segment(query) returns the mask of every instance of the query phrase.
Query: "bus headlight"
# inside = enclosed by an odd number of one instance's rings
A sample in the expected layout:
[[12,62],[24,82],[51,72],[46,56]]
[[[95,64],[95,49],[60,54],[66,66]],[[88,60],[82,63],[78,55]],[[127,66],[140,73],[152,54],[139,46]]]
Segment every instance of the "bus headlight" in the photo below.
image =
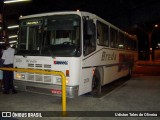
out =
[[16,77],[15,75],[16,79],[25,79],[25,75],[20,73],[16,73]]
[[[56,79],[56,83],[60,83],[61,84],[62,83],[61,78],[57,77]],[[70,83],[69,82],[69,78],[66,78],[66,84]]]
[[69,78],[66,78],[66,84],[70,83],[69,82]]

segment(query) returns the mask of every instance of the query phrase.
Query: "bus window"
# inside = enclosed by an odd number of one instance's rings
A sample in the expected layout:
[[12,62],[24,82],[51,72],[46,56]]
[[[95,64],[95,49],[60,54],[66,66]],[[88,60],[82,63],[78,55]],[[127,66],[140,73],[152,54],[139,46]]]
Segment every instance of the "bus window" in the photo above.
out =
[[45,20],[45,25],[43,34],[42,51],[41,53],[44,55],[48,55],[59,56],[69,56],[67,57],[76,56],[80,56],[80,20],[79,16],[75,15],[59,15],[55,16],[47,17]]
[[24,50],[39,50],[39,42],[41,35],[41,27],[39,26],[32,26],[26,27],[28,26],[24,26],[21,28],[21,32],[20,34],[21,38],[20,40],[19,49]]
[[37,49],[38,42],[39,38],[39,37],[38,33],[39,35],[38,30],[36,27],[30,27],[29,32],[30,34],[28,40],[28,49],[32,49],[33,50]]
[[19,47],[20,49],[25,50],[26,49],[27,37],[28,32],[26,31],[28,31],[26,26],[22,27],[21,26],[20,33],[21,39],[19,39],[19,44],[20,42]]
[[113,48],[118,48],[118,31],[114,29],[111,27],[110,30],[110,46]]
[[109,46],[109,27],[106,25],[98,21],[97,24],[97,34],[98,44],[104,46]]
[[119,32],[119,46],[118,44],[119,49],[124,49],[124,34],[121,32]]
[[83,23],[84,27],[84,38],[83,36],[84,39],[84,43],[83,41],[84,45],[84,54],[85,56],[89,54],[94,51],[95,51],[96,47],[96,37],[95,32],[96,34],[95,29],[95,23],[94,25],[93,21],[89,20],[91,21],[84,21],[84,25]]
[[132,45],[133,47],[132,40],[129,36],[126,35],[125,38],[125,46],[127,47],[124,47],[128,50],[132,50]]
[[128,44],[128,36],[126,34],[124,38],[124,43],[125,49],[129,50],[128,49],[129,47]]
[[133,50],[137,50],[137,41],[135,39],[133,42]]
[[134,50],[134,42],[132,38],[130,38],[131,44],[131,50]]

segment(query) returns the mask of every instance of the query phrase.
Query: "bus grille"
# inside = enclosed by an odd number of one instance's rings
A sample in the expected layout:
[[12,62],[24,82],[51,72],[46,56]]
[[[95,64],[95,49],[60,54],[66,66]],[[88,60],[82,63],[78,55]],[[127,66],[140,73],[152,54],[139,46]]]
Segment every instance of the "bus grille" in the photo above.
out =
[[36,74],[35,77],[35,81],[42,82],[43,82],[43,76],[39,74]]
[[28,64],[28,68],[34,69],[38,69],[51,70],[51,65],[49,64]]
[[[29,81],[38,82],[47,83],[51,83],[52,81],[52,76],[51,78],[52,75],[39,74],[29,73],[27,74],[25,75],[27,75],[27,79],[25,80]],[[49,64],[28,64],[28,68],[31,69],[48,70],[51,70],[51,65]]]
[[34,81],[34,74],[28,74],[28,79],[26,80],[33,81]]

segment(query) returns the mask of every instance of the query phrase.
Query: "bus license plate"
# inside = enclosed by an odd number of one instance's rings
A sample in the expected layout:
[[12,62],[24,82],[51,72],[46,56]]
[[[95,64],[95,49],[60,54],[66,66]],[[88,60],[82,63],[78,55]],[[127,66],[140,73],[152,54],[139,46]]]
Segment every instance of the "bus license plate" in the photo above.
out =
[[51,89],[53,90],[51,91],[53,95],[54,94],[62,94],[62,90]]

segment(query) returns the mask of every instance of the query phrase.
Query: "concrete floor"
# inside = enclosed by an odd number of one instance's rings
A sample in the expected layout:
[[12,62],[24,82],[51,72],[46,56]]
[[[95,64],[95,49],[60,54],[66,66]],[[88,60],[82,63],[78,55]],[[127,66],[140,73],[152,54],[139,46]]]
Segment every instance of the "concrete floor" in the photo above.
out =
[[[59,117],[33,118],[17,118],[16,119],[23,120],[23,119],[28,120],[43,120],[64,119],[71,120],[69,119],[76,120],[100,120],[98,119],[105,120],[159,120],[160,118],[156,117],[99,117],[82,117],[85,113],[85,111],[160,111],[160,76],[156,77],[152,76],[143,77],[137,76],[139,77],[134,77],[108,92],[100,98],[94,98],[89,95],[86,95],[80,96],[74,99],[67,99],[67,111],[83,111],[79,113],[78,114],[78,115],[74,117],[67,117],[63,118]],[[19,91],[18,94],[13,94],[5,95],[0,92],[0,112],[5,111],[61,111],[61,99],[62,98],[45,95],[32,93],[24,92]],[[15,118],[5,119],[7,118],[0,118],[0,120],[15,120],[15,119]]]

